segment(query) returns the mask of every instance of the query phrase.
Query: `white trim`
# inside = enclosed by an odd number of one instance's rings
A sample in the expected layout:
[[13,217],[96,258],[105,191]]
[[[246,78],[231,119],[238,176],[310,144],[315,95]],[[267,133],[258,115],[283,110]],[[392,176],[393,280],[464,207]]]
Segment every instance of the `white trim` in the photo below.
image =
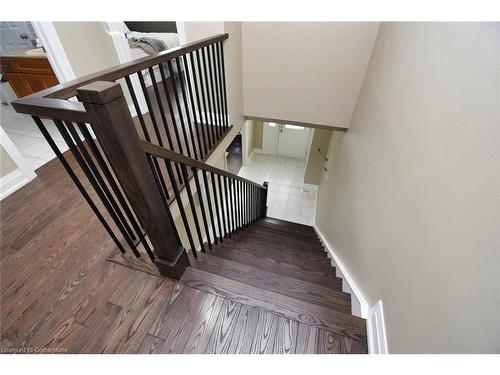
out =
[[[126,26],[124,22],[105,22],[107,30],[113,41],[114,46],[120,62],[122,64],[132,61],[133,58],[130,47],[125,35]],[[130,78],[141,112],[144,114],[148,112],[147,106],[137,75],[133,74]],[[132,117],[136,117],[137,113],[133,104],[129,104],[129,110]]]
[[366,324],[367,324],[367,338],[369,350],[369,354],[388,354],[388,349],[384,317],[382,301],[380,299],[376,304],[370,307],[368,316]]
[[176,21],[176,27],[179,40],[179,44],[182,45],[187,43],[185,28],[185,23],[180,21]]
[[46,52],[50,64],[60,83],[62,83],[76,79],[76,76],[66,54],[58,35],[52,22],[31,22],[39,39],[40,39]]
[[23,156],[21,154],[4,130],[0,126],[0,143],[1,145],[20,170],[26,177],[29,181],[37,176],[36,175],[33,169]]
[[313,184],[303,183],[302,185],[303,187],[317,192],[318,190],[318,185]]
[[108,32],[112,39],[120,62],[122,64],[134,60],[127,40],[125,37],[124,33],[126,29],[124,22],[106,22]]
[[336,267],[337,277],[343,278],[342,289],[343,291],[351,295],[352,314],[367,319],[368,317],[369,305],[359,288],[345,266],[337,255],[335,249],[326,239],[326,238],[315,224],[313,227],[317,234],[334,266]]
[[36,177],[36,175],[33,169],[26,160],[20,153],[3,129],[0,126],[0,143],[5,151],[16,165],[18,169],[16,169],[0,179],[0,200],[1,200],[21,187]]
[[253,158],[254,154],[267,154],[261,149],[257,148],[253,148],[248,158],[248,160],[251,160]]
[[14,192],[32,180],[28,178],[20,169],[16,169],[0,179],[0,200],[2,200],[12,193]]

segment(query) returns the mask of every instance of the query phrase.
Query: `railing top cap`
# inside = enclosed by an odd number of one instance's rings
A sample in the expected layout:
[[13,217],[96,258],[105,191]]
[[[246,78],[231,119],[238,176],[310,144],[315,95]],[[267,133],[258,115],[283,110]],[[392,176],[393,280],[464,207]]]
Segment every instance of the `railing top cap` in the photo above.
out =
[[78,88],[77,92],[83,102],[91,103],[96,104],[105,104],[110,102],[124,95],[120,84],[116,82],[100,81],[95,81]]

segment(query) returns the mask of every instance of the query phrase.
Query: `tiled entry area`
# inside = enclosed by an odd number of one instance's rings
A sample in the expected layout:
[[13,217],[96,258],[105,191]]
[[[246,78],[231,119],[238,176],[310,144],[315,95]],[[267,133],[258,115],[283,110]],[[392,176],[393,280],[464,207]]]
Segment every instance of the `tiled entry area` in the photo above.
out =
[[[0,125],[7,134],[10,139],[32,167],[34,170],[47,162],[56,157],[49,145],[30,116],[16,113],[13,108],[9,105],[2,104],[0,108]],[[68,147],[59,133],[54,123],[47,120],[43,120],[47,129],[62,152],[66,151]]]
[[269,182],[268,203],[268,216],[276,218],[308,225],[312,225],[314,221],[314,213],[316,201],[316,191],[308,188],[304,188],[303,183],[306,162],[304,160],[278,155],[271,155],[258,153],[254,153],[247,165],[242,167],[238,175],[258,183]]

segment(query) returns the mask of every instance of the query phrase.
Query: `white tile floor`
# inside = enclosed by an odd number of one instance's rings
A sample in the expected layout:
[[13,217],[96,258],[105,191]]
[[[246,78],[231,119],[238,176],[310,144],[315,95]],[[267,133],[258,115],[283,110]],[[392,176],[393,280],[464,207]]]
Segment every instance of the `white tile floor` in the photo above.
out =
[[316,202],[316,191],[303,186],[303,180],[305,172],[305,161],[303,160],[277,155],[271,155],[254,153],[248,164],[240,169],[238,175],[258,183],[269,182],[268,203],[268,216],[289,221],[308,225],[312,225],[314,221],[314,213]]
[[[0,109],[0,125],[4,130],[10,139],[32,167],[35,170],[47,162],[56,157],[49,145],[30,116],[16,113],[10,105],[1,104]],[[47,129],[62,152],[66,151],[68,148],[62,137],[59,133],[53,122],[47,120],[43,120]]]

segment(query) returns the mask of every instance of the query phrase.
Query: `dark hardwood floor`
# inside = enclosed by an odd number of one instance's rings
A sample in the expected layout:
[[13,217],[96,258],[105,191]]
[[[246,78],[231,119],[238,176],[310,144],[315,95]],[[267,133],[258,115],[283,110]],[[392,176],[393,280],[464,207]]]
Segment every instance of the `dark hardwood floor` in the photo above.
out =
[[[1,352],[85,353],[367,353],[365,320],[350,315],[350,297],[341,291],[341,280],[337,279],[311,227],[270,219],[262,220],[193,260],[180,282],[160,277],[147,257],[135,258],[130,252],[124,255],[120,253],[57,160],[53,160],[39,169],[37,178],[1,202],[0,301],[0,342]],[[76,164],[71,155],[66,154],[70,164]],[[257,238],[270,238],[265,243]]]

